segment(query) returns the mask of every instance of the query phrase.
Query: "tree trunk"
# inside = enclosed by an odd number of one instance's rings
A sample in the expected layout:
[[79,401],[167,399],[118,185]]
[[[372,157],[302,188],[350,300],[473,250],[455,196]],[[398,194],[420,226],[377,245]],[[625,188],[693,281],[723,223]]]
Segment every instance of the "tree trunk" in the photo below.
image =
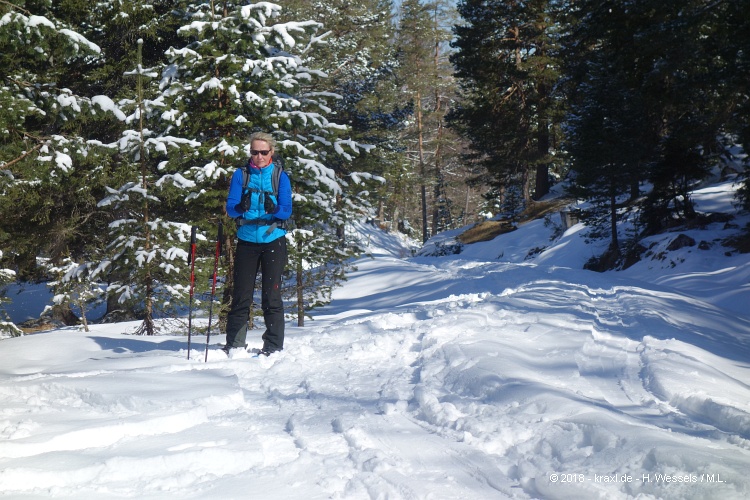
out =
[[468,223],[470,206],[470,200],[471,188],[467,183],[466,188],[466,193],[464,211],[463,224],[467,224]]
[[418,151],[420,178],[422,219],[423,243],[427,241],[429,237],[428,218],[427,199],[426,170],[424,158],[423,128],[421,98],[421,91],[417,90],[417,119],[418,141]]
[[534,199],[537,200],[541,199],[544,196],[549,193],[549,168],[546,164],[544,165],[538,165],[536,168],[536,173],[535,194]]
[[[542,164],[538,164],[536,168],[535,191],[534,199],[537,201],[549,193],[549,166],[546,162]],[[544,160],[549,155],[550,143],[548,120],[545,119],[540,121],[537,137],[537,151],[540,159]]]
[[531,193],[531,178],[529,168],[523,168],[522,178],[523,194],[523,202],[525,206],[529,206],[532,200]]
[[[440,223],[441,211],[444,207],[439,206],[445,195],[441,174],[441,144],[443,133],[443,123],[441,118],[438,118],[438,128],[433,162],[435,179],[436,179],[433,200],[433,221],[432,234],[436,234],[442,229]],[[434,45],[433,59],[434,85],[434,116],[439,116],[438,114],[442,108],[442,100],[440,94],[440,88],[438,82],[440,43],[436,38]],[[435,34],[437,34],[437,18],[438,6],[435,4],[434,20],[435,24]]]
[[610,198],[610,207],[611,229],[611,244],[610,246],[612,250],[619,251],[619,244],[617,232],[617,215],[616,196],[613,191]]
[[[297,324],[300,328],[304,326],[304,296],[303,291],[304,283],[302,262],[300,257],[296,264],[296,282],[297,304],[297,316],[298,320]],[[298,251],[298,255],[302,255],[302,243],[301,241],[297,243]]]
[[222,305],[219,316],[220,331],[226,333],[227,314],[232,301],[234,282],[235,249],[233,240],[226,231],[224,239],[223,246],[225,254],[225,264],[226,268],[225,281],[221,301]]
[[86,304],[84,300],[80,300],[78,303],[81,313],[81,323],[83,324],[85,332],[89,332],[88,321],[86,316],[85,307],[86,309]]
[[[137,84],[139,115],[139,133],[140,137],[139,152],[142,178],[141,187],[144,193],[148,193],[148,168],[145,151],[145,138],[144,134],[145,126],[144,122],[145,110],[142,85],[143,75],[139,73],[137,79]],[[138,334],[154,335],[153,306],[153,298],[154,292],[151,271],[151,264],[147,261],[144,262],[145,270],[144,278],[145,292],[145,312],[143,322],[137,331]],[[142,213],[144,236],[144,249],[147,254],[151,249],[151,243],[152,235],[149,222],[150,220],[148,197],[144,195],[143,200],[143,215]],[[137,59],[139,68],[142,62],[142,44],[139,39]]]
[[[447,202],[447,195],[443,181],[440,162],[442,153],[441,144],[443,133],[443,125],[442,120],[438,123],[437,143],[435,151],[434,166],[434,172],[436,179],[434,191],[433,216],[433,225],[432,234],[436,234],[440,229],[440,214],[441,208],[440,204],[443,199]],[[439,98],[436,90],[436,99],[438,99],[436,106],[436,111],[440,110],[440,105]],[[442,228],[447,230],[447,227]]]

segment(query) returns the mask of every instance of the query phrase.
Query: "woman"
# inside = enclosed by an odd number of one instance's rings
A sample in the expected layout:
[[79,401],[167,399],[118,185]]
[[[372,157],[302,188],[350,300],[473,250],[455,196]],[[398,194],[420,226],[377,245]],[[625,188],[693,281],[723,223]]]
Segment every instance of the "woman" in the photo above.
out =
[[286,230],[281,226],[292,214],[291,184],[289,178],[273,160],[276,142],[270,134],[258,132],[250,135],[251,156],[246,166],[235,171],[231,181],[226,203],[226,213],[238,221],[237,244],[235,255],[234,284],[231,309],[227,318],[225,351],[228,357],[234,348],[246,349],[247,322],[258,270],[262,270],[262,298],[261,303],[266,329],[262,336],[263,346],[260,352],[266,356],[283,349],[285,320],[281,291],[282,274],[287,261]]

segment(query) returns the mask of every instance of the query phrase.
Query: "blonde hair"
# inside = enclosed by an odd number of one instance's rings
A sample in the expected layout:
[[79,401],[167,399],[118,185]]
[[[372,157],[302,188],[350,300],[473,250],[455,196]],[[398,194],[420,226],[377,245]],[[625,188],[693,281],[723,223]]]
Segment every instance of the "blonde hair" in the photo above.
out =
[[256,132],[250,135],[250,144],[252,147],[252,142],[257,140],[258,141],[263,141],[269,144],[270,148],[275,151],[276,147],[276,141],[272,135],[268,133],[262,132]]

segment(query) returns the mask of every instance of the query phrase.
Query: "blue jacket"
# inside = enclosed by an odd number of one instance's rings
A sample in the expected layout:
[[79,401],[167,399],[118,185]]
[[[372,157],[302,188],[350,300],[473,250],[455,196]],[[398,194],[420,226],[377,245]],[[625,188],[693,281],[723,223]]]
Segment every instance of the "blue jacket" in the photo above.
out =
[[[261,169],[249,162],[247,166],[249,173],[247,186],[242,186],[243,176],[242,168],[237,168],[232,177],[226,203],[226,210],[228,215],[233,218],[241,217],[246,220],[253,220],[254,222],[242,225],[238,229],[237,236],[241,240],[253,243],[269,243],[285,235],[286,231],[280,227],[276,227],[269,231],[270,227],[276,222],[288,220],[292,213],[292,206],[291,185],[288,175],[282,170],[279,180],[278,196],[273,195],[272,175],[274,167],[273,163]],[[235,206],[240,203],[242,195],[245,190],[250,190],[250,209],[244,213],[240,213],[235,210]],[[264,206],[264,193],[268,194],[274,202],[276,207],[273,213],[266,213]]]

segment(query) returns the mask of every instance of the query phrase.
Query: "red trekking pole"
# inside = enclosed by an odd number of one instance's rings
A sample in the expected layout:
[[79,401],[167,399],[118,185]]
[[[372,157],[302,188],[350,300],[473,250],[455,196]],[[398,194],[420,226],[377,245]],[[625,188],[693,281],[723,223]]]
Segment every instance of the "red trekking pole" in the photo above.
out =
[[211,292],[208,322],[205,355],[205,362],[207,362],[209,348],[210,334],[212,319],[212,312],[216,289],[217,276],[219,260],[222,252],[223,230],[223,223],[219,220],[218,227],[218,233],[216,243],[215,258],[213,270],[212,287]]
[[190,272],[189,301],[189,312],[188,335],[188,342],[187,359],[190,359],[192,324],[192,314],[195,278],[194,269],[195,265],[196,243],[196,237],[197,227],[192,225],[191,232],[190,247],[188,257],[188,263],[191,267]]

